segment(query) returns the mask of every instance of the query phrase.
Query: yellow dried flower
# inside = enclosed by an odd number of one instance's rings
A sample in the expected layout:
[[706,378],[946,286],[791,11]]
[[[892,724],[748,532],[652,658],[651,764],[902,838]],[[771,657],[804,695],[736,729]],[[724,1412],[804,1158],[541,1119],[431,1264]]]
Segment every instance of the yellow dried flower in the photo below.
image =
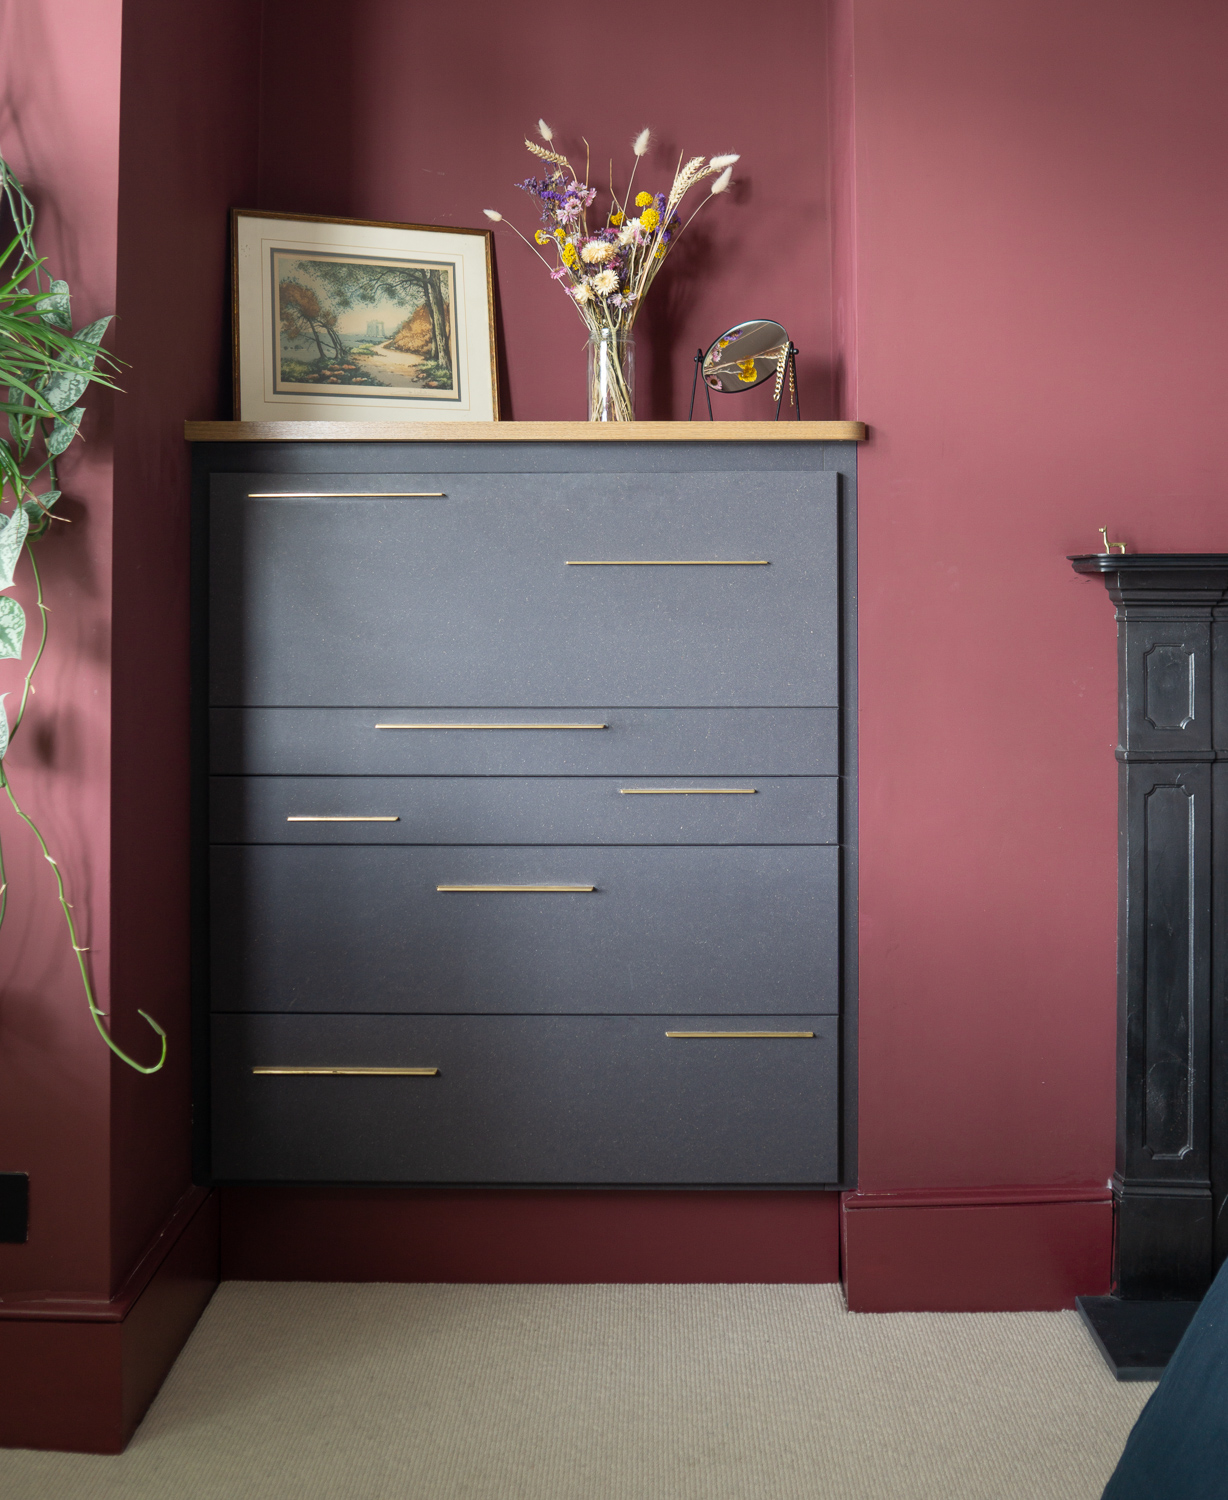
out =
[[549,243],[552,237],[548,232],[539,229],[534,235],[535,242],[540,245],[545,245]]
[[611,215],[610,221],[611,225],[616,227],[621,225],[624,219],[624,215],[620,210]]
[[565,265],[571,267],[576,265],[578,257],[574,245],[569,242],[563,245],[561,252],[561,257]]
[[753,356],[744,360],[737,361],[739,372],[738,380],[743,383],[752,383],[757,379],[756,364]]
[[653,203],[653,195],[647,192],[642,192],[635,198],[635,205],[639,208],[643,208]]
[[654,259],[661,259],[665,256],[667,247],[664,245],[659,245],[654,254]]
[[660,221],[659,212],[654,208],[650,207],[643,210],[639,220],[641,228],[646,232],[652,232],[658,225]]

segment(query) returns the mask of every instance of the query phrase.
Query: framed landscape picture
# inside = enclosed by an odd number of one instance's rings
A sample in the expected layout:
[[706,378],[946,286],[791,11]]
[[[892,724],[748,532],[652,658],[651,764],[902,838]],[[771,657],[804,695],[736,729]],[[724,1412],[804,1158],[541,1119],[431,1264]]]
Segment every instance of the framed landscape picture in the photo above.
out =
[[498,419],[490,232],[236,210],[232,212],[235,414],[239,420],[372,420],[477,421]]

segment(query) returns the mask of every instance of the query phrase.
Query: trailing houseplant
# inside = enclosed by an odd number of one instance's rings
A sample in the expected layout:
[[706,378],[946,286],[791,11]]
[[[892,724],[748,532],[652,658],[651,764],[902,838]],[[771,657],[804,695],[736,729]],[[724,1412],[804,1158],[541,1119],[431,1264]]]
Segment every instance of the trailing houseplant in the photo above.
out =
[[[6,753],[24,720],[34,676],[48,642],[48,613],[35,547],[58,518],[51,513],[60,496],[57,462],[78,435],[84,407],[79,404],[91,383],[115,388],[104,367],[116,368],[116,361],[99,346],[112,317],[105,316],[73,331],[69,285],[51,278],[35,249],[33,205],[5,161],[0,157],[0,189],[14,235],[0,257],[0,390],[7,393],[0,406],[8,416],[8,437],[0,441],[0,660],[22,660],[27,619],[21,605],[8,593],[23,555],[28,561],[36,591],[39,640],[23,679],[18,705],[10,720],[6,700],[12,693],[0,694],[0,790],[35,838],[56,879],[58,895],[92,1019],[104,1042],[123,1061],[141,1073],[157,1072],[166,1060],[166,1032],[143,1010],[139,1012],[161,1039],[161,1055],[153,1066],[142,1065],[122,1050],[110,1035],[92,987],[87,948],[81,946],[62,871],[39,828],[17,798]],[[7,911],[8,885],[0,841],[0,929]]]
[[[705,203],[728,190],[738,154],[679,159],[669,190],[632,194],[638,164],[651,145],[649,129],[642,130],[632,144],[634,162],[621,198],[614,188],[612,165],[607,210],[589,225],[598,190],[589,185],[589,161],[582,179],[566,156],[554,150],[554,131],[542,119],[537,126],[544,145],[525,139],[525,149],[545,164],[543,178],[530,177],[518,185],[539,203],[544,228],[535,231],[533,243],[509,221],[509,226],[547,266],[553,279],[561,281],[589,332],[589,420],[634,420],[633,360],[631,338],[635,318],[669,251]],[[710,191],[684,219],[683,201],[694,187],[711,176]],[[497,223],[505,220],[500,211],[485,209],[486,216]],[[555,254],[553,268],[541,249]]]

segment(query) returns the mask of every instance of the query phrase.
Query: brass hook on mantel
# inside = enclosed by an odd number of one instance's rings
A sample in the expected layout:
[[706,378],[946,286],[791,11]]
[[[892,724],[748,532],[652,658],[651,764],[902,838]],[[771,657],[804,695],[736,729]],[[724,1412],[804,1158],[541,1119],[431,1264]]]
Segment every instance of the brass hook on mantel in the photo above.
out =
[[1098,528],[1104,544],[1102,550],[1103,554],[1110,554],[1116,551],[1120,554],[1125,554],[1127,549],[1125,542],[1116,542],[1110,543],[1107,536],[1107,527],[1103,526]]

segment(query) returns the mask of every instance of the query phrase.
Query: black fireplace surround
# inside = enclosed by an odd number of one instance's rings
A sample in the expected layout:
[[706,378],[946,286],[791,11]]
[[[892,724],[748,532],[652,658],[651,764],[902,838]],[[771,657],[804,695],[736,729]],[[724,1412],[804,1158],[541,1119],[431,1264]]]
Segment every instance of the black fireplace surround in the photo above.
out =
[[1119,670],[1119,856],[1117,1114],[1113,1298],[1080,1298],[1080,1309],[1120,1377],[1154,1378],[1228,1250],[1228,1120],[1224,1112],[1228,1096],[1228,554],[1092,554],[1069,559],[1077,573],[1100,574],[1117,609]]

